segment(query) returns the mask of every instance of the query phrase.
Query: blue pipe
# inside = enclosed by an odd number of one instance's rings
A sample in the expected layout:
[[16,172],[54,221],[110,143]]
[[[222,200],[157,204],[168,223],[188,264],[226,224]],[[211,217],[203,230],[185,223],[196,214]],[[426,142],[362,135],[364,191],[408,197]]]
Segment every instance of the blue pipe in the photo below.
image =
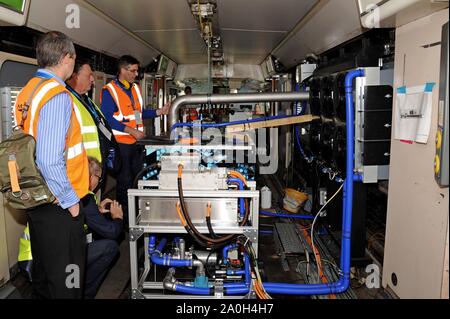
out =
[[182,285],[183,284],[176,284],[175,287],[175,291],[177,292],[194,295],[210,295],[211,293],[211,289],[209,288],[200,288]]
[[235,288],[229,288],[225,290],[226,294],[229,295],[244,295],[248,293],[249,292],[249,288],[247,287],[239,287]]
[[[243,272],[245,275],[245,283],[225,283],[224,286],[226,295],[242,295],[248,293],[251,281],[250,268],[250,261],[248,255],[244,253],[244,263],[245,271],[234,271],[237,272]],[[183,293],[191,294],[196,295],[210,295],[211,291],[209,288],[199,288],[186,286],[178,283],[175,287],[175,291]]]
[[180,127],[191,127],[210,128],[225,127],[233,125],[245,124],[252,123],[260,122],[277,119],[282,119],[296,117],[296,115],[290,116],[283,115],[279,115],[277,116],[276,116],[261,118],[249,120],[245,120],[232,122],[216,123],[207,124],[187,123],[177,123],[172,126],[172,131],[177,128]]
[[250,262],[249,258],[247,254],[244,254],[244,270],[228,270],[227,273],[229,275],[245,275],[245,284],[237,283],[239,284],[230,284],[223,286],[226,287],[236,287],[236,285],[239,287],[243,286],[247,286],[250,285],[251,280],[250,269]]
[[[242,180],[238,178],[231,178],[227,180],[227,183],[238,183],[239,185],[239,190],[244,190],[244,184]],[[244,198],[240,198],[240,215],[242,219],[245,215],[245,207]]]
[[265,216],[273,217],[288,218],[305,219],[309,220],[313,220],[314,218],[314,216],[306,215],[290,214],[286,214],[274,213],[266,211],[260,211],[259,214]]
[[250,286],[251,281],[251,277],[250,260],[248,254],[245,253],[244,255],[244,259],[245,277],[245,282],[248,287]]
[[[198,288],[184,285],[180,284],[176,284],[175,287],[175,291],[178,292],[193,295],[211,295],[211,291],[212,292],[210,288]],[[225,294],[230,295],[240,295],[247,294],[250,288],[246,287],[231,287],[229,288],[225,288]]]
[[344,292],[348,289],[350,282],[350,264],[351,242],[351,235],[353,200],[353,186],[354,180],[360,180],[360,177],[356,177],[354,173],[354,112],[353,89],[353,79],[364,76],[364,70],[355,70],[348,73],[345,80],[346,104],[346,115],[347,129],[346,142],[347,146],[346,155],[346,169],[347,175],[344,185],[343,208],[344,208],[343,217],[341,256],[341,269],[343,273],[339,281],[335,283],[323,284],[314,284],[304,285],[277,283],[264,283],[264,287],[268,293],[280,294],[311,295],[336,294]]
[[148,250],[149,255],[151,260],[154,264],[162,266],[181,267],[192,267],[193,263],[193,259],[174,259],[167,255],[160,256],[159,254],[163,251],[168,241],[164,238],[159,242],[156,252],[154,248],[156,240],[155,236],[151,236],[149,241]]
[[234,249],[238,248],[238,245],[236,244],[226,245],[222,250],[222,253],[223,261],[225,265],[228,263],[228,251]]

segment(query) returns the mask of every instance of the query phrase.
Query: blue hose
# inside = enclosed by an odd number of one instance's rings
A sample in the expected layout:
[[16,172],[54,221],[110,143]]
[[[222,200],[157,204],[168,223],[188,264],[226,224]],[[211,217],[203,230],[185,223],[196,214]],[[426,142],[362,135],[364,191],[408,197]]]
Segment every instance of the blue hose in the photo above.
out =
[[[244,184],[242,180],[238,178],[231,178],[227,180],[227,183],[238,183],[239,185],[239,190],[244,190]],[[244,198],[240,198],[240,214],[241,218],[244,218],[245,214],[245,207]]]
[[228,262],[228,251],[231,250],[238,248],[238,245],[236,244],[226,245],[222,250],[222,255],[224,264],[227,264]]
[[348,73],[345,80],[346,104],[347,139],[346,142],[347,146],[346,155],[346,168],[347,176],[345,180],[344,189],[343,204],[344,210],[343,217],[342,238],[340,263],[342,272],[340,280],[336,283],[322,284],[311,284],[305,285],[278,283],[264,283],[264,287],[268,293],[281,294],[306,295],[315,295],[338,294],[346,291],[350,284],[350,267],[351,245],[351,235],[353,200],[353,186],[354,180],[360,180],[360,177],[356,177],[354,173],[354,112],[353,89],[353,79],[364,76],[364,70],[355,70]]
[[178,292],[193,295],[210,295],[211,293],[211,289],[207,288],[200,288],[187,286],[180,284],[176,284],[175,287],[175,291]]
[[284,115],[277,115],[279,116],[274,116],[262,118],[253,119],[249,120],[244,120],[232,122],[214,123],[207,124],[187,123],[177,123],[172,126],[172,131],[177,128],[180,127],[191,127],[210,128],[225,127],[233,125],[245,124],[252,123],[268,121],[268,120],[283,119],[295,117],[297,116],[295,115],[288,116]]
[[274,213],[266,211],[260,211],[259,214],[265,216],[271,217],[288,218],[292,218],[309,220],[313,220],[314,218],[314,216],[307,215],[289,214]]
[[250,260],[248,254],[245,253],[244,255],[244,259],[245,277],[245,282],[248,287],[250,286],[251,281],[251,277]]
[[179,267],[192,267],[193,263],[193,259],[174,259],[167,255],[160,256],[160,254],[164,249],[167,242],[165,238],[161,240],[156,250],[154,249],[156,240],[156,236],[151,236],[149,240],[148,251],[151,260],[154,264],[162,266]]

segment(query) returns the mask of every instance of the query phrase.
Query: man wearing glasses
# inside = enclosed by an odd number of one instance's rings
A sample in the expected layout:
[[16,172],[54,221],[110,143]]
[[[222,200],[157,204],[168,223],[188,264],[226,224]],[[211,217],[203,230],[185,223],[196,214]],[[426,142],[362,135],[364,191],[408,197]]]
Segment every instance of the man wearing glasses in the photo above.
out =
[[119,146],[122,165],[120,170],[117,174],[117,190],[116,188],[117,199],[124,209],[124,222],[128,223],[128,213],[127,190],[133,187],[132,183],[135,177],[143,167],[143,150],[137,145],[137,141],[141,140],[145,137],[143,124],[143,120],[157,117],[163,115],[168,115],[170,108],[170,103],[166,104],[162,109],[156,110],[144,110],[143,99],[139,86],[135,83],[139,74],[139,62],[136,58],[127,55],[121,57],[118,62],[118,75],[116,79],[112,81],[103,88],[101,104],[101,109],[112,129]]

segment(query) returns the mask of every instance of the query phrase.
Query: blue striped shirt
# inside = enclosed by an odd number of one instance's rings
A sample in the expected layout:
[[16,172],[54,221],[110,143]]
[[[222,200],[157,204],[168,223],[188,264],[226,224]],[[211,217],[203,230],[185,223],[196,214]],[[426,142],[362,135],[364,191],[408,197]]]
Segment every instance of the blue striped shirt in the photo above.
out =
[[[68,93],[61,93],[53,98],[44,105],[41,110],[39,115],[36,140],[36,162],[51,192],[58,200],[60,206],[64,209],[70,208],[78,203],[79,199],[72,186],[67,176],[65,156],[66,135],[70,125],[70,121],[72,113],[72,103]],[[60,83],[65,86],[64,82],[59,78],[47,70],[39,70],[39,72],[46,76],[55,78]]]

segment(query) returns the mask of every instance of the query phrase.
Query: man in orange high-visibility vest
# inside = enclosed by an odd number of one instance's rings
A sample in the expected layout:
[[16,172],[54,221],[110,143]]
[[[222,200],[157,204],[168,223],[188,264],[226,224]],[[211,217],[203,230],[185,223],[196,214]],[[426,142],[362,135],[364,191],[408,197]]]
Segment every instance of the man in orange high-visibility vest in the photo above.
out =
[[84,231],[84,215],[80,207],[80,200],[89,193],[89,172],[87,155],[83,147],[81,125],[74,111],[73,101],[64,83],[73,73],[76,56],[74,45],[70,39],[62,33],[53,31],[42,36],[38,41],[36,51],[39,70],[18,95],[15,108],[15,122],[36,139],[36,162],[50,190],[57,200],[53,204],[45,205],[27,211],[33,259],[32,280],[34,292],[37,298],[53,298],[62,299],[82,297],[85,260],[86,241]]
[[117,179],[116,198],[123,207],[124,211],[124,221],[126,225],[128,221],[128,205],[127,190],[131,188],[134,179],[139,172],[143,167],[143,149],[137,145],[137,141],[141,140],[145,137],[144,133],[143,120],[169,114],[170,103],[166,104],[163,108],[156,110],[144,110],[143,100],[140,88],[136,82],[139,72],[139,62],[136,58],[127,55],[120,58],[118,62],[118,76],[103,88],[101,103],[101,109],[113,131],[115,137],[119,145],[122,166],[120,170],[117,174]]

